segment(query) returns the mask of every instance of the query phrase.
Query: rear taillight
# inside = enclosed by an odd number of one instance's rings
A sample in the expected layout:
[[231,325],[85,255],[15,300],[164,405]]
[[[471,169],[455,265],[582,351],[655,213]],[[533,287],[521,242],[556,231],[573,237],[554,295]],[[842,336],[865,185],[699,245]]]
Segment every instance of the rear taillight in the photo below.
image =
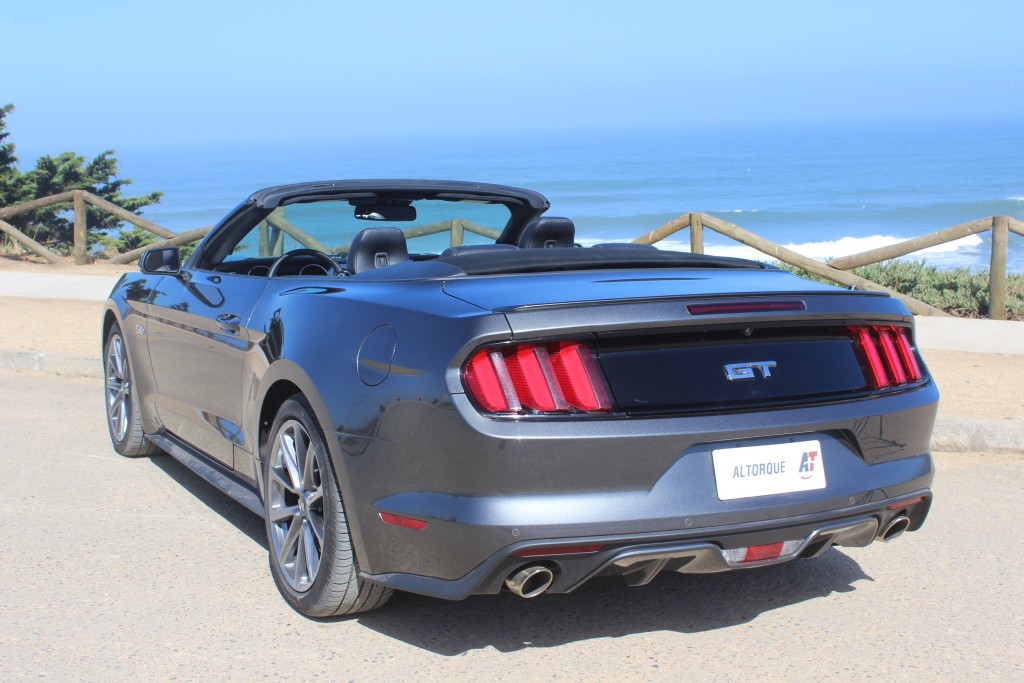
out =
[[882,388],[898,386],[912,383],[922,379],[922,374],[907,336],[906,329],[894,326],[872,325],[849,328],[856,342],[868,377],[874,388]]
[[580,342],[563,341],[543,344],[524,344],[481,349],[472,356],[463,368],[463,381],[469,395],[485,413],[518,414],[598,413],[611,411],[609,394],[590,347]]

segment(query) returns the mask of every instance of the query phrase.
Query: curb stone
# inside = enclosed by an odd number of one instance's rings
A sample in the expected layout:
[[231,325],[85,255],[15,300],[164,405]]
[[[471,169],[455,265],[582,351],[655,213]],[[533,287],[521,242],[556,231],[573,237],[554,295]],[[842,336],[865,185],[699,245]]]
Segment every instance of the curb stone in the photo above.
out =
[[[931,444],[932,450],[946,452],[986,452],[1024,456],[1024,420],[996,421],[968,418],[939,416],[934,427]],[[82,358],[47,352],[32,351],[0,350],[0,369],[43,372],[54,375],[103,379],[102,361],[98,358]]]

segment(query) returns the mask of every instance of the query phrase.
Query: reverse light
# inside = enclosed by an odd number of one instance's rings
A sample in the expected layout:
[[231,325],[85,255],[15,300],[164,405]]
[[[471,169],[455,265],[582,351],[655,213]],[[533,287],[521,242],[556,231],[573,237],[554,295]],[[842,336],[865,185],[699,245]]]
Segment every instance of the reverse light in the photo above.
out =
[[850,332],[856,341],[865,371],[874,388],[883,388],[908,384],[922,379],[922,374],[904,328],[894,326],[876,325],[868,325],[850,328]]
[[784,558],[796,552],[803,545],[803,540],[798,539],[781,542],[722,550],[723,556],[730,565],[739,565],[757,563]]
[[541,344],[524,344],[480,349],[472,356],[463,368],[463,382],[470,397],[484,412],[508,414],[544,413],[553,414],[576,412],[591,413],[609,412],[612,408],[609,394],[591,349],[588,345],[573,340]]

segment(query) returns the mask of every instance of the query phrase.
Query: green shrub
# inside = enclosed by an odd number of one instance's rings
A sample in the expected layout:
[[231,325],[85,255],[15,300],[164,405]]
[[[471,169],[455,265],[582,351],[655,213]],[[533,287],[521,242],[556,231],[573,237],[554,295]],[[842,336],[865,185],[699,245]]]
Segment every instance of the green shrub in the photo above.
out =
[[[941,269],[919,261],[894,260],[857,268],[850,272],[888,288],[917,299],[957,316],[975,318],[989,317],[989,272],[985,270],[975,273],[966,268]],[[1006,302],[1007,320],[1024,320],[1024,274],[1007,274]],[[786,264],[777,264],[781,267],[802,277],[821,282],[835,283]]]

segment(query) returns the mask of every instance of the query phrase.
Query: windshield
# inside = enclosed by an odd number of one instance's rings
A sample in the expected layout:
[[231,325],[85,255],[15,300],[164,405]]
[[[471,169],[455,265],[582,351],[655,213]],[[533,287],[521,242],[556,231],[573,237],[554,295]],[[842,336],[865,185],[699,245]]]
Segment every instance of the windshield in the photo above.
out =
[[358,206],[346,200],[328,200],[279,206],[244,236],[223,261],[227,262],[263,257],[277,256],[295,249],[308,248],[332,254],[346,254],[353,238],[361,231],[369,227],[398,227],[405,233],[410,253],[435,255],[452,246],[494,243],[510,219],[510,211],[505,205],[478,201],[455,201],[428,199],[382,206]]

